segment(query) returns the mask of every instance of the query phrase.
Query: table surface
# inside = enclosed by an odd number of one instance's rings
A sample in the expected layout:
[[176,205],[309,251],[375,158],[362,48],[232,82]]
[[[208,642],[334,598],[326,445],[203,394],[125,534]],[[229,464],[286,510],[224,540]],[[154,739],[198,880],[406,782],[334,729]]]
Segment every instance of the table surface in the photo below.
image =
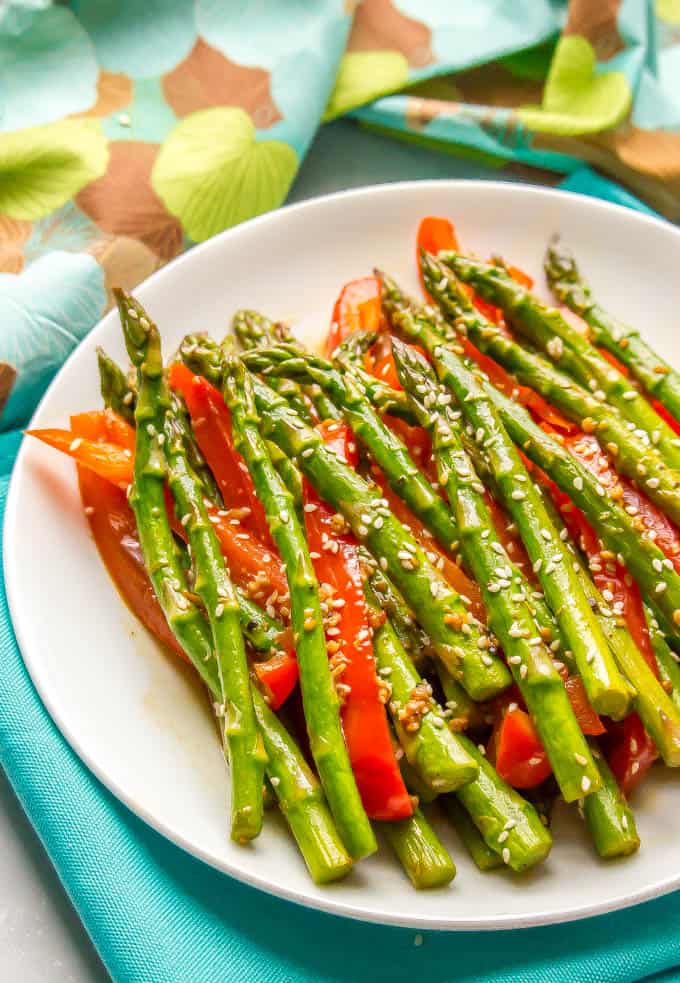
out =
[[[22,811],[4,774],[0,771],[0,954],[0,979],[36,983],[59,979],[63,983],[105,983],[109,977],[67,896],[41,844]],[[477,164],[395,141],[359,128],[353,123],[342,121],[325,126],[319,133],[298,175],[288,201],[297,201],[326,194],[340,189],[401,180],[455,177],[489,177],[489,170]]]

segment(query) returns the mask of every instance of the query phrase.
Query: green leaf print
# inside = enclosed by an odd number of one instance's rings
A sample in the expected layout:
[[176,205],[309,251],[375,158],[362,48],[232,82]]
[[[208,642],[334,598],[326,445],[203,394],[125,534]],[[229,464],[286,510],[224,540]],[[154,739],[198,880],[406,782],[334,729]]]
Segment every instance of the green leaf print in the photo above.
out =
[[108,147],[98,119],[73,119],[0,135],[0,213],[15,219],[35,220],[62,206],[87,184],[105,173],[108,160]]
[[171,132],[161,147],[152,172],[152,186],[169,211],[180,220],[187,235],[195,241],[202,241],[225,229],[278,206],[283,201],[298,167],[298,157],[290,145],[278,141],[258,140],[250,116],[240,108],[216,108],[196,112],[183,119]]

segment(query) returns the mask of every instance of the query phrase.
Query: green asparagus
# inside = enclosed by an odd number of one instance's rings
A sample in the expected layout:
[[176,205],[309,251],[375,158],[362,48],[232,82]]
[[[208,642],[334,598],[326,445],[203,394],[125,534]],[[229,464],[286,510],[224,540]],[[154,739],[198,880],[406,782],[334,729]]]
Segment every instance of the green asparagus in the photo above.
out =
[[584,801],[583,810],[585,821],[598,854],[602,857],[608,859],[629,855],[639,849],[640,843],[633,814],[606,761],[599,750],[593,746],[593,755],[601,775],[602,785],[598,792]]
[[530,589],[527,581],[510,559],[499,541],[484,498],[484,490],[464,449],[457,432],[459,413],[450,409],[451,398],[437,382],[427,362],[414,349],[394,339],[393,350],[400,382],[411,399],[422,424],[430,431],[433,441],[433,451],[440,479],[456,512],[462,548],[482,590],[490,625],[499,640],[546,751],[565,801],[574,801],[598,788],[598,772],[573,712],[561,678],[541,637],[526,600]]
[[[593,297],[589,287],[582,278],[572,253],[559,240],[553,240],[548,247],[545,263],[545,270],[548,281],[559,301],[583,318],[591,329],[593,343],[607,350],[625,365],[649,395],[658,400],[676,419],[680,421],[680,374],[676,371],[644,341],[636,330],[620,322],[606,311]],[[671,445],[677,458],[680,441],[676,436]],[[658,445],[664,450],[666,441]]]
[[[304,533],[295,512],[292,496],[271,463],[259,427],[251,380],[240,360],[232,355],[224,359],[224,396],[231,413],[234,441],[246,464],[266,513],[271,533],[285,566],[291,595],[291,618],[294,631],[304,709],[312,752],[331,810],[344,842],[352,857],[359,858],[375,851],[376,842],[359,796],[342,735],[338,700],[328,664],[318,586]],[[270,390],[273,396],[286,406],[285,401]]]
[[111,408],[133,426],[136,400],[136,388],[115,361],[109,357],[102,348],[98,346],[97,354],[101,393],[105,406]]
[[[629,379],[602,356],[590,342],[554,308],[547,307],[509,275],[503,267],[486,264],[454,252],[441,252],[439,258],[485,299],[501,307],[512,327],[545,352],[562,370],[609,402],[654,448],[658,446],[671,461],[677,462],[680,455],[674,431],[662,420],[642,394],[632,387]],[[675,477],[675,492],[669,491],[667,505],[675,508],[676,514],[680,517],[680,477],[668,468],[670,483]]]
[[[373,647],[379,674],[387,680],[391,693],[388,705],[393,725],[408,760],[427,786],[438,793],[452,791],[474,778],[478,770],[471,758],[462,747],[458,738],[446,725],[446,716],[433,699],[431,686],[421,678],[400,642],[390,622],[387,618],[374,634]],[[368,604],[375,611],[381,611],[378,600],[367,582],[365,589]]]
[[440,305],[447,317],[453,320],[457,331],[470,339],[477,348],[500,364],[522,384],[535,390],[586,432],[593,433],[603,449],[612,459],[617,471],[636,482],[647,495],[663,508],[677,484],[677,477],[666,474],[658,449],[652,446],[646,436],[642,438],[628,428],[624,419],[606,403],[576,383],[566,374],[553,366],[549,361],[510,338],[475,308],[450,270],[430,254],[422,254],[421,265],[427,289]]
[[598,711],[619,718],[627,712],[630,702],[630,688],[618,669],[606,639],[583,592],[582,586],[569,563],[565,548],[547,513],[539,492],[534,486],[516,449],[508,436],[492,402],[475,377],[451,346],[443,345],[427,314],[420,315],[411,308],[393,305],[391,315],[396,329],[411,340],[417,340],[431,355],[439,378],[453,393],[474,431],[476,442],[483,447],[501,495],[502,503],[516,523],[549,605],[566,638],[592,704]]
[[[235,596],[228,578],[217,540],[204,510],[202,486],[189,467],[182,439],[178,435],[170,413],[171,398],[163,372],[158,331],[139,304],[122,291],[115,292],[129,355],[138,372],[138,398],[135,412],[136,432],[135,474],[130,499],[136,517],[143,553],[158,599],[179,642],[190,652],[200,651],[206,663],[216,658],[221,700],[224,709],[222,729],[231,762],[232,812],[232,837],[242,843],[258,835],[261,828],[263,811],[262,788],[266,758],[253,710],[248,681],[248,673]],[[196,590],[209,612],[213,643],[206,632],[200,611],[186,598],[187,586],[166,516],[163,485],[167,476],[192,544],[197,571]]]
[[503,862],[499,854],[488,846],[473,821],[454,795],[442,796],[440,801],[447,817],[455,829],[463,845],[480,871],[486,872],[503,866]]
[[469,614],[461,599],[430,561],[414,538],[388,509],[378,487],[366,481],[325,446],[319,433],[303,423],[281,398],[256,378],[254,384],[256,398],[262,409],[262,423],[269,434],[286,452],[297,460],[301,469],[323,499],[341,512],[357,537],[379,561],[380,567],[396,585],[412,608],[419,611],[419,619],[430,637],[436,654],[475,699],[486,699],[506,688],[510,681],[510,675],[498,656],[486,650],[484,630]]
[[455,795],[467,812],[482,836],[487,846],[501,857],[502,862],[515,871],[523,871],[541,862],[548,854],[552,845],[552,836],[541,821],[534,807],[515,790],[502,780],[486,757],[471,740],[461,734],[462,743],[479,766],[479,774],[477,778],[457,791]]
[[416,889],[426,889],[444,887],[452,881],[456,873],[456,868],[448,852],[421,811],[416,809],[413,816],[408,819],[379,823],[411,882]]
[[297,378],[309,378],[325,388],[333,401],[340,409],[353,432],[380,468],[393,491],[404,501],[432,534],[443,549],[454,556],[458,540],[458,533],[451,512],[435,489],[416,465],[404,443],[380,418],[360,385],[355,382],[350,374],[342,376],[332,364],[317,356],[302,355],[289,345],[271,349],[260,349],[245,357],[246,364],[256,371],[264,370],[268,381],[281,372]]

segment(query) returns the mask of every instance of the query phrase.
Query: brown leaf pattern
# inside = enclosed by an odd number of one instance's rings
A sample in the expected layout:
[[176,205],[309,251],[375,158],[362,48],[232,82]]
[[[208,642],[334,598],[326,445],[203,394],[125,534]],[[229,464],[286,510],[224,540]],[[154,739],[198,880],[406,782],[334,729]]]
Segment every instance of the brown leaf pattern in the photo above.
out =
[[32,223],[27,221],[15,220],[0,214],[0,272],[9,273],[20,273],[24,266],[24,259],[23,246],[30,236],[32,229]]
[[0,415],[1,415],[8,400],[17,375],[15,368],[7,363],[0,362]]
[[586,38],[592,45],[598,61],[603,62],[608,61],[625,47],[618,29],[617,16],[621,0],[570,0],[568,18],[562,34],[567,35],[579,35]]
[[194,111],[224,106],[239,107],[249,113],[255,126],[261,129],[270,127],[283,118],[271,95],[269,72],[263,69],[238,65],[228,59],[220,52],[199,38],[188,57],[162,79],[163,94],[177,116],[182,117]]
[[348,51],[374,51],[395,50],[404,55],[412,68],[421,68],[435,61],[431,46],[431,31],[424,23],[408,17],[400,12],[391,0],[363,0],[357,7],[348,44]]
[[163,261],[141,241],[124,236],[101,239],[89,251],[99,263],[105,274],[105,285],[107,292],[107,309],[113,304],[112,287],[119,286],[130,291],[162,265]]
[[77,118],[92,117],[105,117],[118,110],[122,110],[131,104],[133,93],[133,84],[130,78],[123,74],[111,73],[104,70],[100,70],[97,82],[97,98],[95,104],[86,111],[73,115]]
[[76,197],[76,203],[103,231],[115,236],[123,236],[140,240],[162,260],[169,260],[182,249],[182,234],[179,222],[169,213],[150,185],[151,172],[158,150],[158,145],[139,141],[115,141],[110,144],[110,158],[107,173],[83,189]]

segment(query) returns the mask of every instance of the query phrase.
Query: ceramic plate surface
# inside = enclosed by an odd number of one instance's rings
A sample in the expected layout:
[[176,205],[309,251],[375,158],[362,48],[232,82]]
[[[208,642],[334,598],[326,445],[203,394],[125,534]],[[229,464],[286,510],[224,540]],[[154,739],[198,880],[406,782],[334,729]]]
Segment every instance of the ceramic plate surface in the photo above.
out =
[[[555,845],[547,862],[527,877],[478,873],[444,823],[440,833],[455,857],[459,874],[449,889],[414,892],[386,847],[359,866],[346,881],[323,889],[312,886],[293,842],[278,815],[269,813],[263,834],[250,849],[239,848],[228,840],[225,769],[206,702],[187,672],[162,653],[123,605],[98,557],[81,510],[73,464],[37,442],[26,442],[21,450],[12,481],[6,517],[5,568],[12,616],[24,659],[44,703],[69,742],[98,778],[139,816],[187,851],[233,876],[272,893],[327,911],[373,921],[433,929],[498,929],[564,921],[627,906],[680,887],[680,838],[675,818],[680,810],[680,777],[658,767],[634,801],[643,847],[634,858],[606,865],[596,859],[575,810],[563,807],[554,820]],[[284,209],[242,225],[194,249],[152,276],[136,293],[161,327],[165,352],[170,353],[187,330],[206,330],[221,337],[235,309],[245,306],[291,321],[307,342],[322,337],[340,285],[380,265],[416,291],[414,240],[419,218],[433,213],[452,217],[463,247],[484,255],[498,252],[536,277],[542,291],[541,261],[548,238],[557,231],[572,245],[601,302],[641,330],[662,353],[680,365],[677,336],[680,301],[680,233],[668,224],[593,199],[511,184],[459,181],[394,184],[343,193]],[[35,416],[32,426],[64,426],[70,414],[100,405],[94,347],[99,344],[121,361],[124,351],[117,316],[111,312],[77,349],[52,383]]]

